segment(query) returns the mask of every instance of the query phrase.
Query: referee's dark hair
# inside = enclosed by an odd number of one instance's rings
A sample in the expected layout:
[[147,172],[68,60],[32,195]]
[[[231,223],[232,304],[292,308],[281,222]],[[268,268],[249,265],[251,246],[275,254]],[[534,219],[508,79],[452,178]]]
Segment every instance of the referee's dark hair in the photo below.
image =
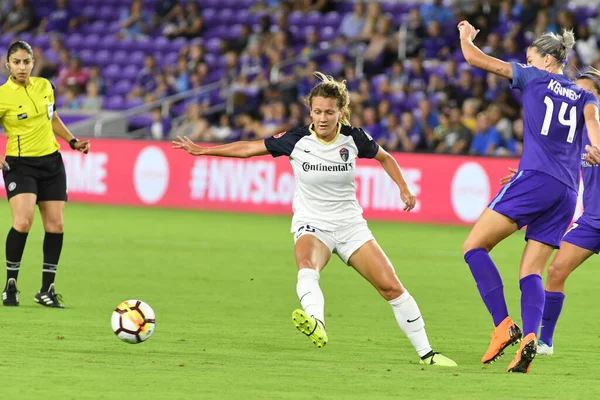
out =
[[10,56],[19,50],[23,50],[27,52],[29,55],[33,56],[33,52],[32,48],[27,42],[23,41],[17,41],[13,43],[12,43],[9,48],[7,52],[7,60],[8,62]]

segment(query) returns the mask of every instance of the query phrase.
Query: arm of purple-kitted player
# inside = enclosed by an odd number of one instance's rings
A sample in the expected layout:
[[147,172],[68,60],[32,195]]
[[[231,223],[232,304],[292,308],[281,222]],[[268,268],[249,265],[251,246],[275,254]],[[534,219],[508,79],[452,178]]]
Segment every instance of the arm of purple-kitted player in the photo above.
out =
[[511,64],[483,53],[473,42],[480,30],[474,28],[468,21],[461,21],[458,25],[458,29],[460,33],[460,42],[463,55],[468,64],[506,78],[511,79],[513,78],[513,72]]
[[585,150],[587,151],[586,160],[593,165],[597,165],[600,164],[600,129],[599,112],[598,107],[594,104],[587,104],[584,109],[585,124],[588,132],[588,135],[591,145],[586,146]]

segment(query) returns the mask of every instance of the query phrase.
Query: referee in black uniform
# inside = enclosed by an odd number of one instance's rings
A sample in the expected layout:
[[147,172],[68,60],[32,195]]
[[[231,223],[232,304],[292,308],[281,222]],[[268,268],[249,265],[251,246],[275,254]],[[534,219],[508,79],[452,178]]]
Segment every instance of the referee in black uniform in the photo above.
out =
[[43,247],[42,285],[34,300],[45,307],[64,308],[59,296],[55,293],[54,282],[63,243],[63,213],[67,195],[66,173],[55,135],[63,139],[73,149],[87,154],[90,147],[89,141],[80,141],[73,136],[55,112],[54,87],[47,79],[30,76],[34,63],[32,48],[27,42],[17,41],[8,48],[6,68],[11,72],[8,81],[0,87],[0,121],[8,138],[5,158],[0,158],[7,195],[13,217],[12,226],[6,240],[7,281],[2,296],[4,306],[19,306],[17,280],[26,240],[34,218],[36,203],[40,210],[45,232]]

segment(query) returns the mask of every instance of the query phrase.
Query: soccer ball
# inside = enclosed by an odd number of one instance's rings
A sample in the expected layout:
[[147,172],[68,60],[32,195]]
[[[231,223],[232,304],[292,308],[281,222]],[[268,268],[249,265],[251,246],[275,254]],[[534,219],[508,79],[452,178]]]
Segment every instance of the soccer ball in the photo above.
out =
[[119,339],[125,342],[135,344],[140,343],[148,339],[153,333],[155,329],[155,314],[151,307],[145,302],[138,300],[128,300],[119,304],[112,313],[111,321],[112,329]]

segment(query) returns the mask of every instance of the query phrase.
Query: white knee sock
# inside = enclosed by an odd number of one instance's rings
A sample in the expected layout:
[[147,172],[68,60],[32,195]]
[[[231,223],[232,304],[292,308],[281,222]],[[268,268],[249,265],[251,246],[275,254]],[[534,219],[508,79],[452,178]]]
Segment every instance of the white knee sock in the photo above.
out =
[[319,285],[319,281],[320,275],[318,271],[308,268],[303,268],[298,271],[297,293],[304,311],[310,316],[312,316],[324,323],[324,298],[323,293]]
[[428,340],[423,319],[417,304],[407,290],[402,295],[395,299],[388,301],[392,307],[397,323],[409,339],[420,357],[424,356],[432,350]]

